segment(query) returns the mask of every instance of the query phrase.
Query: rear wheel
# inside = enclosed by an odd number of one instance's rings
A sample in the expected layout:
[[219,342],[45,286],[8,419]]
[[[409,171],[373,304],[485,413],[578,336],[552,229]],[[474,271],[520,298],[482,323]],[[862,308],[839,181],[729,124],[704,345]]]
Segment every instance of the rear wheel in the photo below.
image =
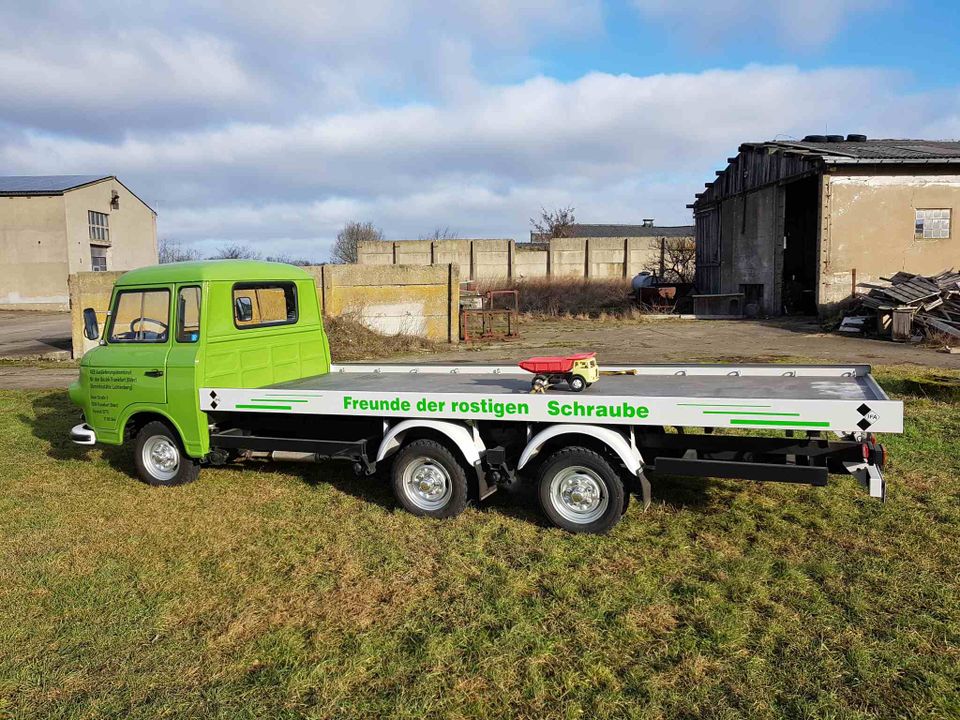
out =
[[399,451],[392,467],[391,481],[396,498],[405,509],[416,515],[437,518],[448,518],[457,516],[465,509],[468,497],[468,486],[465,469],[450,450],[437,441],[421,438],[412,442]]
[[143,480],[152,486],[176,486],[194,481],[199,475],[199,462],[186,454],[176,433],[164,422],[154,421],[146,424],[137,434],[135,446],[135,462],[138,473]]
[[626,495],[622,480],[617,473],[601,455],[584,447],[571,447],[555,452],[541,467],[539,478],[539,499],[544,512],[553,524],[574,533],[604,534],[614,527],[626,509]]
[[542,375],[536,375],[532,381],[532,387],[535,391],[542,392],[549,385],[549,380],[546,376]]

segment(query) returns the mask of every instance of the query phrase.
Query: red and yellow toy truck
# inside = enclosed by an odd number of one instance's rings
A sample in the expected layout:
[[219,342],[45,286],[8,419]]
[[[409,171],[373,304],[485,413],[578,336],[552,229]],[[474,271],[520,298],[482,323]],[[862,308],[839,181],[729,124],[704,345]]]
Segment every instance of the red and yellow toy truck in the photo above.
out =
[[565,381],[573,392],[581,392],[599,379],[599,372],[594,352],[564,356],[554,356],[534,357],[520,362],[519,367],[535,375],[532,381],[532,391],[541,392],[550,386]]

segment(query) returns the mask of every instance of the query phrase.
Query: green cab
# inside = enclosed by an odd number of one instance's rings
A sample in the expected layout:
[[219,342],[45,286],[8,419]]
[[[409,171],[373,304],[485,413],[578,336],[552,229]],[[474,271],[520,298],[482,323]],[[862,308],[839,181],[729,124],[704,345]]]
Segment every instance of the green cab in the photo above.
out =
[[74,429],[73,438],[78,442],[120,445],[150,421],[163,420],[177,431],[186,454],[199,460],[210,451],[207,420],[199,405],[199,388],[206,386],[253,388],[330,371],[329,347],[323,327],[315,278],[304,270],[287,264],[244,260],[219,260],[165,264],[129,271],[119,278],[113,290],[108,315],[99,345],[82,356],[79,379],[69,389],[71,400],[83,410],[84,424]]

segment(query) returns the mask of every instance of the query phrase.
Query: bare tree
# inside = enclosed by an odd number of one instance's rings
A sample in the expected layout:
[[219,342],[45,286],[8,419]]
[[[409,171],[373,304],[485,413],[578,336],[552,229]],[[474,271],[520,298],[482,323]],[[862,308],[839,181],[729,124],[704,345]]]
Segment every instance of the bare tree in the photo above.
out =
[[663,282],[690,283],[694,282],[696,246],[694,239],[681,237],[677,238],[661,238],[651,238],[649,247],[651,252],[651,258],[644,267],[646,271],[658,277]]
[[198,250],[184,247],[179,240],[173,240],[166,238],[160,238],[158,244],[158,262],[162,264],[176,262],[197,260],[201,257]]
[[575,223],[574,207],[568,206],[551,211],[541,207],[539,217],[530,219],[534,234],[543,240],[554,238],[568,237],[572,231],[572,227]]
[[264,260],[271,262],[275,262],[289,264],[299,266],[308,266],[318,264],[312,260],[307,258],[297,257],[283,253],[276,256],[267,256]]
[[452,231],[448,226],[437,226],[429,235],[420,235],[419,240],[431,240],[435,241],[440,240],[447,240],[456,239],[460,236],[456,231]]
[[233,243],[221,247],[210,256],[210,259],[260,259],[260,253],[245,245],[237,243]]
[[359,243],[367,241],[383,241],[383,232],[370,222],[349,222],[338,232],[337,237],[332,253],[332,263],[353,263],[357,262]]

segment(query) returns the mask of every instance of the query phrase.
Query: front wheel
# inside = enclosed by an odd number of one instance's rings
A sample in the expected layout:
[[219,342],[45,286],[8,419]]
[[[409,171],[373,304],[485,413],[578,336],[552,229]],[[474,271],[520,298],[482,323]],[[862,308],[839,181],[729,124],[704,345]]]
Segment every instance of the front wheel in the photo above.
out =
[[568,383],[571,390],[575,392],[580,392],[584,390],[587,386],[587,382],[582,376],[578,375],[573,375],[570,379]]
[[193,481],[199,476],[199,462],[185,454],[176,432],[163,422],[153,421],[145,425],[137,434],[135,446],[135,462],[138,473],[143,480],[152,486],[173,486],[185,484]]
[[622,480],[617,473],[600,454],[583,447],[569,447],[554,453],[542,466],[539,477],[539,499],[544,512],[554,525],[575,533],[603,534],[613,528],[626,510],[627,498]]
[[465,509],[468,497],[468,485],[464,467],[444,445],[429,439],[420,439],[412,442],[399,452],[392,466],[391,480],[395,497],[405,509],[416,515],[437,518],[448,518],[457,516]]

